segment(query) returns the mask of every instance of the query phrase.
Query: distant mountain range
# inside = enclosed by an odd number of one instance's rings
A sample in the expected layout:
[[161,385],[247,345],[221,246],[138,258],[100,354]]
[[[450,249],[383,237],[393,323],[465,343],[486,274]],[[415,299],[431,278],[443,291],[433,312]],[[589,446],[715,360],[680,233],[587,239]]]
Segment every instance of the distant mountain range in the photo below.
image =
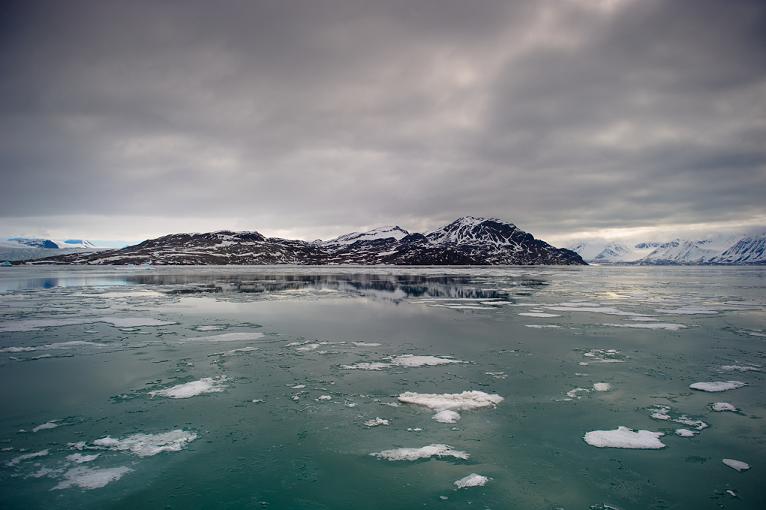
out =
[[337,264],[450,265],[530,265],[547,264],[584,265],[583,259],[574,251],[556,248],[509,223],[495,218],[480,218],[467,216],[426,234],[412,233],[398,226],[381,227],[369,231],[349,233],[328,241],[305,241],[266,237],[255,231],[245,232],[224,231],[194,234],[172,234],[120,249],[92,253],[68,254],[40,260],[33,263],[80,264],[148,264],[171,265],[202,264],[242,265],[263,264]]
[[51,256],[55,254],[68,254],[88,252],[89,253],[100,249],[87,240],[77,239],[57,240],[42,238],[12,237],[14,238],[0,239],[0,261],[13,261],[37,259]]
[[585,241],[573,244],[570,249],[578,253],[586,262],[600,264],[676,265],[709,264],[766,264],[766,233],[741,237],[727,236],[719,236],[711,239],[695,240],[676,239],[668,242],[647,242],[633,243]]

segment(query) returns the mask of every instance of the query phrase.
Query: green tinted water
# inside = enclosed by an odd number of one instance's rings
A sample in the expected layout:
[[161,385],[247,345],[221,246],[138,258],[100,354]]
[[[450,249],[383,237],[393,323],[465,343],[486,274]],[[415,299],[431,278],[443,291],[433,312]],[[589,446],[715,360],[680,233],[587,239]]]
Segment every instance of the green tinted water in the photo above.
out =
[[[377,509],[431,508],[554,509],[766,508],[763,470],[766,463],[766,394],[762,388],[766,339],[766,271],[756,268],[205,268],[150,269],[14,268],[0,271],[0,508],[168,508]],[[435,422],[429,409],[396,402],[401,392],[457,393],[474,389],[505,398],[496,408],[461,411],[461,420],[453,424]],[[98,438],[162,433],[179,429],[197,437],[176,450],[144,456],[93,445]],[[582,440],[586,431],[615,429],[622,426],[665,433],[663,450],[596,448]],[[470,458],[390,462],[369,455],[383,450],[443,443],[470,454]],[[180,384],[222,375],[223,390],[178,400],[148,394]],[[656,405],[670,406],[669,415],[701,419],[710,426],[689,439],[673,433],[686,425],[650,417]],[[406,354],[446,357],[466,362],[413,368],[391,365],[393,357]],[[718,394],[689,390],[691,382],[728,380],[744,381],[748,386]],[[486,486],[458,490],[452,482],[474,472],[488,477]],[[172,322],[124,328],[104,321],[118,318]],[[214,336],[229,333],[263,333],[261,337],[220,343]],[[752,469],[740,473],[721,463],[724,457],[748,462]],[[342,368],[363,361],[389,364],[376,371]],[[741,412],[712,412],[709,403],[729,402]],[[117,479],[96,481],[110,468],[129,468]],[[74,453],[100,456],[82,465],[66,458]],[[364,421],[380,416],[390,424],[367,428]],[[610,383],[610,391],[592,391],[596,382]],[[20,456],[47,450],[47,455],[25,459]],[[31,431],[46,422],[57,426]]]

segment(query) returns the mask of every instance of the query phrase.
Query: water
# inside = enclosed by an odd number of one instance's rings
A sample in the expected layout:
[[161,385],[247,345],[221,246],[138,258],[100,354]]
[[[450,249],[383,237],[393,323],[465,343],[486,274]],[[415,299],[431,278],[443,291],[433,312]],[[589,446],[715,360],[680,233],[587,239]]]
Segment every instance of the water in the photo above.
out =
[[[413,508],[570,509],[606,508],[641,509],[766,508],[763,472],[766,461],[766,394],[763,390],[766,336],[766,270],[757,268],[347,268],[44,268],[0,268],[0,508],[136,508],[409,509]],[[496,407],[459,411],[462,419],[452,424],[433,421],[434,410],[396,402],[400,393],[459,393],[470,389],[505,397]],[[582,440],[588,431],[616,429],[620,426],[665,433],[660,450],[596,448]],[[369,454],[402,447],[418,448],[443,443],[471,455],[467,460],[448,457],[414,461],[386,461]],[[134,452],[94,440],[178,431],[166,450],[149,456],[157,435],[133,443]],[[178,400],[155,393],[192,381],[212,392]],[[745,381],[745,387],[720,393],[692,391],[692,382]],[[453,483],[473,472],[490,478],[485,486],[459,489]],[[438,357],[444,365],[408,367],[406,354]],[[740,473],[722,463],[723,458],[745,461],[752,469]],[[734,404],[740,412],[715,412],[708,406],[716,401]],[[343,369],[359,363],[379,363],[380,370]],[[390,423],[370,428],[363,423],[379,417]],[[676,436],[677,428],[691,429],[693,438]],[[610,383],[609,391],[594,391],[594,383]],[[78,464],[72,454],[98,458]]]

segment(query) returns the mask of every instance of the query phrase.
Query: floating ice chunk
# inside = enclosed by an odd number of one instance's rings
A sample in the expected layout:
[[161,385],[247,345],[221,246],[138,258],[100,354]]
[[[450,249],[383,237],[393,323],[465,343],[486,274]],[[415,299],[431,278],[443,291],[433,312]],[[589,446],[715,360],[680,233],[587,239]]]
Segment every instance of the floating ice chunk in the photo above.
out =
[[429,459],[433,457],[442,458],[449,457],[466,460],[471,456],[466,452],[454,449],[450,446],[445,444],[432,444],[418,448],[402,448],[387,450],[369,454],[378,458],[390,461],[414,461],[422,459]]
[[[583,356],[590,358],[590,361],[602,363],[621,363],[625,362],[625,356],[619,351],[615,349],[592,349],[589,351],[584,353]],[[583,365],[582,361],[579,365]]]
[[69,470],[64,474],[64,479],[51,490],[57,490],[66,489],[75,486],[84,489],[94,489],[101,488],[114,481],[118,480],[127,473],[133,470],[124,466],[122,467],[97,469],[85,467],[76,467]]
[[699,432],[695,432],[684,428],[680,428],[675,430],[675,434],[681,437],[693,437]]
[[457,363],[463,363],[463,361],[433,356],[421,356],[405,354],[403,355],[393,357],[391,362],[393,365],[405,367],[413,367],[434,366]]
[[37,432],[42,430],[46,430],[55,428],[59,426],[58,421],[60,420],[51,420],[47,422],[36,426],[32,429],[32,432]]
[[94,446],[106,449],[120,451],[128,451],[140,457],[152,456],[164,452],[175,452],[180,451],[199,436],[196,433],[179,429],[167,432],[155,434],[136,434],[128,436],[123,439],[114,439],[109,436],[92,441]]
[[474,473],[467,476],[455,481],[454,484],[458,489],[483,486],[489,481],[488,477]]
[[441,423],[455,423],[461,419],[461,415],[454,411],[445,409],[445,410],[440,411],[433,415],[432,418],[434,420]]
[[739,410],[735,406],[729,403],[720,402],[715,403],[711,404],[711,410],[718,412],[736,412]]
[[525,324],[525,327],[537,329],[550,328],[559,328],[562,326],[556,325],[550,325],[530,324]]
[[634,317],[629,317],[628,320],[640,322],[657,322],[658,320],[657,318],[650,316],[638,316]]
[[243,353],[257,351],[258,349],[257,347],[251,346],[247,346],[245,347],[229,350],[223,353],[225,355],[234,355],[239,353]]
[[672,331],[676,331],[688,327],[682,324],[673,323],[651,322],[639,322],[630,324],[628,323],[621,324],[613,323],[606,323],[601,325],[606,326],[628,328],[651,329],[659,329]]
[[363,342],[359,341],[361,342],[352,342],[352,346],[353,345],[357,347],[377,347],[382,345],[380,343],[372,342]]
[[78,453],[67,455],[66,459],[67,461],[76,463],[78,464],[90,462],[96,460],[101,454],[85,455]]
[[303,389],[307,386],[304,384],[298,384],[291,387],[293,389]]
[[700,382],[694,383],[689,386],[691,389],[708,392],[721,392],[740,388],[747,385],[746,383],[739,381],[717,381],[715,382]]
[[503,371],[496,371],[494,372],[485,372],[485,375],[488,375],[496,379],[505,379],[507,378],[507,374]]
[[225,342],[242,341],[247,341],[256,340],[263,337],[264,334],[260,332],[233,332],[229,333],[225,333],[216,335],[195,337],[185,339],[186,342],[191,341]]
[[203,332],[214,331],[219,331],[227,328],[225,327],[227,326],[215,325],[200,325],[193,328],[197,331]]
[[518,314],[520,316],[534,317],[541,318],[549,318],[560,317],[560,315],[556,314],[541,312],[523,312]]
[[727,466],[740,472],[745,471],[750,469],[750,465],[745,462],[738,460],[725,458],[721,460]]
[[737,371],[741,372],[754,371],[760,371],[760,367],[751,365],[724,365],[719,368],[725,371]]
[[404,403],[419,405],[438,411],[445,410],[461,411],[462,410],[470,410],[488,407],[494,407],[505,399],[497,394],[490,394],[480,391],[464,391],[464,392],[453,394],[424,394],[413,392],[406,392],[399,395],[398,400]]
[[578,387],[571,390],[567,391],[566,395],[571,399],[573,399],[577,398],[577,399],[581,398],[579,394],[582,393],[589,393],[590,391],[589,389],[585,388]]
[[690,306],[686,306],[673,309],[658,309],[654,311],[665,314],[680,315],[689,315],[706,314],[710,315],[717,314],[717,311],[706,308],[697,307]]
[[150,391],[149,395],[153,397],[160,396],[177,399],[189,398],[203,394],[222,392],[227,386],[223,383],[227,380],[226,376],[220,376],[216,377],[210,377],[174,386],[161,390]]
[[175,322],[148,318],[128,318],[106,317],[73,317],[69,318],[45,319],[26,319],[14,321],[7,321],[0,325],[0,332],[16,332],[33,331],[47,328],[74,325],[90,324],[102,322],[117,327],[162,326],[175,324]]
[[341,369],[352,370],[367,370],[378,371],[387,368],[391,367],[391,363],[379,362],[360,362],[355,364],[347,365],[341,365]]
[[296,351],[306,352],[315,350],[320,347],[321,343],[307,343],[309,344],[304,344],[299,347],[296,347]]
[[655,432],[644,430],[634,431],[624,426],[620,426],[614,430],[597,430],[586,433],[584,437],[585,442],[592,446],[603,448],[650,449],[660,449],[666,446],[658,439],[664,435],[662,432]]
[[389,425],[389,420],[376,417],[376,418],[365,421],[364,424],[365,426],[370,427],[385,426]]
[[106,347],[108,344],[84,341],[67,341],[63,342],[60,342],[31,347],[27,346],[22,347],[12,346],[0,349],[0,352],[30,352],[42,350],[61,350],[87,346],[96,347]]
[[[610,315],[625,316],[643,316],[644,314],[620,310],[612,307],[605,307],[597,305],[595,306],[578,306],[574,303],[563,303],[557,306],[544,306],[545,309],[556,311],[569,312],[576,312],[599,313]],[[573,305],[571,306],[561,306],[563,305]]]
[[6,463],[7,466],[12,467],[17,465],[21,462],[31,459],[49,455],[49,450],[45,449],[40,451],[25,454],[15,457]]
[[319,401],[325,401],[330,400],[333,398],[329,395],[321,395],[316,399]]
[[603,382],[593,383],[593,389],[598,392],[605,392],[611,390],[611,385],[612,384]]

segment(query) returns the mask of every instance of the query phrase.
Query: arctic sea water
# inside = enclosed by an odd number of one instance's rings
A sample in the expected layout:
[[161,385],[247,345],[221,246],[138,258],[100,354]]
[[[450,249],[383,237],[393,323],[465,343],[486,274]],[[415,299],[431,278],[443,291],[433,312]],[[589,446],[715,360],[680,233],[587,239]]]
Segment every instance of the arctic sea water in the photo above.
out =
[[766,386],[766,267],[447,267],[278,267],[187,267],[183,268],[23,267],[0,269],[0,508],[351,509],[473,508],[482,509],[766,509]]

